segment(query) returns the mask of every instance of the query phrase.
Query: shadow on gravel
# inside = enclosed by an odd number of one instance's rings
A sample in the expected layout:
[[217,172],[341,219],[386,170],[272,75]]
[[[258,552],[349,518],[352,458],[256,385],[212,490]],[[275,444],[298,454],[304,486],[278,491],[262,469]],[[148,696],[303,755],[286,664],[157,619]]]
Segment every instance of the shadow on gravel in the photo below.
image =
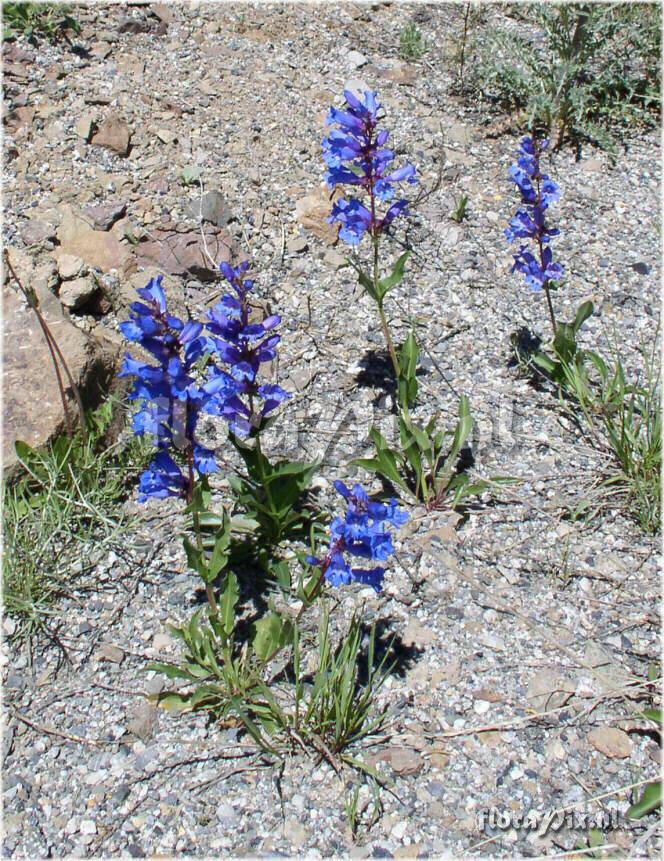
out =
[[[374,667],[379,666],[382,660],[387,656],[385,667],[389,669],[389,675],[405,678],[406,674],[415,664],[423,653],[424,649],[411,645],[406,645],[401,636],[393,632],[390,620],[377,620],[376,627],[374,654]],[[365,685],[368,678],[368,657],[367,652],[363,651],[358,679],[360,684]],[[367,641],[370,631],[370,626],[365,627]]]
[[533,357],[541,351],[543,342],[541,337],[526,327],[522,327],[510,335],[511,353],[507,365],[511,369],[517,369],[521,375],[527,378],[530,386],[537,390],[541,390],[546,377],[532,362]]
[[[379,405],[384,394],[390,394],[396,402],[397,383],[391,359],[387,349],[368,349],[360,360],[362,370],[356,375],[355,380],[358,386],[377,389],[383,392],[374,399],[374,405]],[[420,366],[415,373],[417,377],[426,376],[427,370]],[[397,345],[397,352],[401,352],[401,345]]]
[[[380,390],[384,393],[396,397],[397,386],[394,371],[389,353],[386,349],[375,350],[370,348],[364,355],[359,363],[363,369],[354,377],[359,386]],[[377,404],[381,400],[382,395],[378,395],[373,403]]]

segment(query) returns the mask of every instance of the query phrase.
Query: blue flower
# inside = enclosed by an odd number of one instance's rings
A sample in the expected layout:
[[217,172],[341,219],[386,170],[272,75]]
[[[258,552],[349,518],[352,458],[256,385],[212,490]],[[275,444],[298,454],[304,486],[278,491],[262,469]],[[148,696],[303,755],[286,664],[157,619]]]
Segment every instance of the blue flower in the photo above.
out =
[[562,279],[564,271],[561,264],[552,262],[552,252],[550,247],[543,248],[539,261],[531,252],[526,250],[526,246],[521,246],[519,254],[515,256],[512,271],[521,271],[525,277],[526,284],[536,291],[540,290],[550,281],[558,281]]
[[381,590],[385,569],[380,566],[369,569],[353,567],[345,555],[376,561],[385,561],[394,551],[389,526],[399,528],[408,518],[408,514],[398,508],[396,500],[391,498],[386,504],[370,500],[362,487],[357,483],[351,491],[342,481],[335,481],[334,486],[346,501],[348,507],[344,517],[335,517],[330,526],[330,543],[328,551],[324,559],[309,557],[308,562],[320,568],[325,579],[333,586],[347,585],[353,581],[370,585],[377,591]]
[[342,240],[352,245],[358,244],[366,232],[375,237],[386,231],[398,215],[407,214],[407,200],[400,200],[382,217],[376,210],[376,203],[391,200],[395,194],[395,185],[405,182],[413,185],[417,182],[415,166],[409,164],[397,169],[390,169],[396,153],[384,146],[388,138],[388,130],[377,130],[379,106],[375,92],[367,91],[360,97],[345,90],[345,110],[330,109],[327,121],[328,125],[334,125],[322,143],[324,161],[327,165],[326,182],[332,188],[345,185],[365,192],[368,197],[368,207],[353,197],[335,202],[329,222],[342,224],[339,235]]
[[195,442],[196,427],[201,411],[218,412],[220,407],[218,400],[228,396],[228,387],[200,385],[196,364],[203,354],[215,351],[212,339],[204,335],[202,322],[184,321],[169,313],[160,275],[137,292],[142,301],[130,305],[130,319],[119,326],[128,340],[139,344],[157,360],[157,365],[150,364],[126,355],[118,376],[134,378],[129,397],[138,402],[139,408],[133,417],[133,430],[138,435],[151,435],[160,452],[148,469],[141,477],[139,485],[139,500],[144,501],[150,497],[185,496],[191,483],[191,476],[185,480],[173,458],[167,453],[167,448],[179,448],[187,457],[188,468],[206,474],[216,470],[213,453]]
[[551,238],[559,234],[559,230],[550,228],[546,222],[547,211],[550,205],[559,199],[559,189],[555,182],[541,172],[540,157],[549,142],[526,137],[522,139],[516,163],[509,168],[509,177],[519,188],[522,206],[513,217],[504,233],[510,244],[516,240],[531,239],[536,243],[538,259],[523,244],[515,256],[512,270],[524,273],[526,283],[535,290],[548,289],[549,285],[560,280],[563,275],[563,267],[552,260],[552,251],[548,244]]
[[207,411],[221,416],[228,422],[230,431],[240,437],[247,437],[252,429],[252,422],[257,423],[291,395],[277,385],[260,385],[257,380],[260,366],[276,358],[280,335],[272,333],[282,321],[279,315],[271,315],[259,323],[251,323],[248,294],[254,283],[245,276],[250,264],[246,262],[235,268],[224,262],[220,267],[222,274],[235,290],[236,297],[227,294],[209,311],[206,326],[212,337],[215,355],[228,369],[223,370],[216,367],[211,370],[209,379],[203,387],[204,391],[217,394],[217,398],[207,406]]
[[342,198],[334,203],[331,214],[327,221],[332,224],[337,221],[341,223],[339,235],[342,240],[352,245],[359,244],[364,232],[371,229],[373,223],[370,211],[356,199],[347,200]]
[[184,497],[187,486],[187,481],[178,466],[167,451],[162,450],[157,455],[146,471],[141,476],[139,482],[139,502],[144,503],[150,498]]

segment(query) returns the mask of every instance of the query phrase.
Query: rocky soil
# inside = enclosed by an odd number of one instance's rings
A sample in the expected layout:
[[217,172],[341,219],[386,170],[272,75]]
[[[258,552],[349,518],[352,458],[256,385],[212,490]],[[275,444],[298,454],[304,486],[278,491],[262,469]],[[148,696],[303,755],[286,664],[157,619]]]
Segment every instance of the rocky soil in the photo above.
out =
[[[320,147],[327,109],[348,85],[378,90],[398,154],[416,164],[422,181],[407,236],[414,249],[403,284],[387,302],[398,338],[414,323],[423,349],[420,415],[437,411],[452,426],[460,392],[469,396],[474,414],[473,473],[519,477],[495,502],[487,498],[461,515],[413,509],[381,596],[359,588],[339,592],[334,616],[343,621],[361,604],[385,642],[396,634],[400,660],[377,704],[391,710],[386,730],[361,754],[389,780],[379,821],[352,836],[344,809],[352,789],[324,761],[295,755],[281,770],[268,767],[237,727],[216,727],[200,715],[176,717],[153,708],[143,695],[160,691],[164,680],[143,668],[148,659],[175,660],[179,650],[166,625],[187,619],[200,599],[199,582],[188,572],[177,533],[183,517],[177,505],[126,506],[137,518],[119,550],[99,549],[96,569],[72,576],[54,624],[57,642],[5,645],[4,854],[12,858],[180,855],[409,857],[554,855],[586,842],[590,825],[573,819],[574,812],[614,815],[603,840],[627,854],[657,856],[662,842],[652,818],[632,823],[623,817],[640,785],[659,772],[659,746],[634,716],[656,693],[647,684],[647,666],[657,661],[660,589],[656,540],[641,534],[616,501],[589,523],[566,518],[610,463],[560,410],[552,393],[536,387],[511,363],[510,335],[524,327],[547,336],[544,297],[531,294],[510,271],[511,256],[501,233],[517,202],[505,175],[519,141],[514,132],[495,136],[495,116],[487,105],[466,105],[452,94],[452,56],[462,28],[462,6],[389,4],[257,5],[77,6],[82,33],[69,44],[5,42],[5,245],[53,314],[85,341],[86,355],[122,348],[118,327],[135,288],[162,270],[173,306],[199,315],[219,294],[205,249],[218,261],[240,253],[254,260],[261,303],[283,316],[283,342],[276,376],[294,394],[269,442],[273,453],[324,458],[316,491],[322,506],[335,506],[332,479],[362,476],[348,461],[369,452],[367,427],[376,421],[389,432],[391,399],[379,326],[329,226]],[[657,131],[631,135],[614,166],[602,151],[565,149],[549,158],[548,171],[561,185],[555,247],[569,280],[555,300],[564,320],[588,297],[598,312],[584,330],[585,343],[619,355],[632,375],[655,346],[660,268],[660,141]],[[6,437],[26,436],[26,382],[46,375],[38,329],[19,300],[6,298]],[[492,827],[477,816],[488,808],[563,817],[549,831]],[[419,62],[399,59],[399,32],[414,16],[431,47]],[[449,216],[460,194],[469,195],[469,218],[458,225]],[[34,429],[33,442],[48,438],[61,418]],[[497,6],[484,14],[487,28],[505,14]]]

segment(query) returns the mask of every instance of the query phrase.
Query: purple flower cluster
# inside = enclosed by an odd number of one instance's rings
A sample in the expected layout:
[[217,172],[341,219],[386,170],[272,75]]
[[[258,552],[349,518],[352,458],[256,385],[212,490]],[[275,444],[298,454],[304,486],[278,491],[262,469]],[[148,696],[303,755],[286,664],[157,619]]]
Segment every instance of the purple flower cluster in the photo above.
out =
[[324,559],[308,558],[309,563],[320,568],[326,580],[335,587],[355,582],[371,585],[377,592],[381,590],[385,570],[382,566],[369,569],[354,568],[345,558],[345,554],[375,561],[385,561],[394,551],[389,526],[400,527],[408,518],[408,514],[398,508],[396,500],[392,499],[386,504],[370,501],[364,489],[357,483],[351,491],[342,481],[335,481],[334,486],[349,504],[345,517],[335,517],[330,526],[330,546]]
[[523,137],[518,155],[517,162],[509,168],[509,177],[518,187],[521,197],[522,206],[514,216],[505,232],[506,239],[511,243],[518,239],[531,239],[536,242],[537,255],[531,253],[523,243],[514,258],[513,270],[524,273],[526,283],[536,291],[551,286],[550,282],[557,282],[563,278],[563,267],[554,261],[549,243],[551,237],[558,235],[558,230],[547,227],[545,219],[547,208],[559,198],[558,185],[540,171],[540,158],[549,141]]
[[[260,323],[250,323],[247,294],[253,282],[244,278],[248,262],[234,269],[224,262],[219,269],[235,291],[235,295],[225,295],[209,313],[205,326],[199,322],[184,322],[168,312],[161,276],[151,280],[146,287],[137,291],[142,301],[131,304],[130,319],[119,326],[127,339],[139,344],[157,360],[156,366],[126,355],[119,376],[132,376],[136,380],[129,397],[140,402],[140,407],[132,419],[135,434],[152,436],[159,451],[139,481],[139,501],[144,502],[149,498],[191,497],[195,471],[202,475],[218,470],[213,452],[196,441],[195,434],[200,413],[224,417],[232,433],[244,437],[289,395],[277,385],[258,384],[257,375],[261,364],[275,358],[279,336],[272,333],[281,320],[278,316],[269,317]],[[172,447],[181,451],[186,460],[188,473],[186,477],[169,452]],[[205,357],[208,366],[206,371],[196,365]]]
[[326,179],[329,188],[347,184],[368,193],[368,207],[355,198],[338,200],[334,205],[329,223],[339,222],[341,226],[339,235],[342,240],[352,245],[358,244],[366,231],[374,238],[387,230],[396,217],[407,213],[407,200],[400,199],[391,204],[381,217],[377,211],[377,203],[391,200],[395,194],[395,184],[406,182],[413,184],[417,183],[415,166],[409,164],[397,169],[389,168],[395,156],[393,151],[385,147],[389,134],[387,130],[377,130],[379,106],[375,92],[366,91],[361,99],[347,89],[344,93],[346,104],[342,110],[331,107],[326,124],[336,126],[322,142],[324,159],[328,167]]
[[223,403],[217,400],[209,411],[225,418],[231,431],[238,436],[245,437],[249,435],[252,425],[259,426],[259,421],[270,413],[290,395],[278,385],[259,384],[257,380],[260,365],[275,358],[280,336],[272,331],[282,322],[279,315],[270,316],[259,323],[251,323],[248,296],[254,282],[244,277],[250,263],[245,262],[235,268],[226,263],[221,263],[220,272],[232,287],[235,295],[226,294],[208,314],[207,328],[212,334],[212,342],[215,355],[229,367],[228,371],[213,367],[210,378],[226,391],[227,396]]
[[156,366],[137,360],[126,354],[119,376],[134,376],[135,383],[129,397],[140,402],[141,408],[133,416],[133,430],[138,435],[152,435],[160,451],[147,471],[140,477],[139,500],[143,502],[150,497],[184,496],[189,483],[167,450],[173,445],[185,451],[191,468],[203,474],[215,471],[217,467],[212,452],[194,441],[194,433],[199,416],[218,396],[217,387],[209,384],[201,386],[196,382],[194,365],[207,350],[207,340],[202,334],[203,324],[190,321],[186,323],[168,312],[165,295],[161,285],[162,275],[150,281],[146,287],[137,291],[143,301],[132,303],[129,321],[122,323],[120,329],[128,340],[139,344],[158,361]]

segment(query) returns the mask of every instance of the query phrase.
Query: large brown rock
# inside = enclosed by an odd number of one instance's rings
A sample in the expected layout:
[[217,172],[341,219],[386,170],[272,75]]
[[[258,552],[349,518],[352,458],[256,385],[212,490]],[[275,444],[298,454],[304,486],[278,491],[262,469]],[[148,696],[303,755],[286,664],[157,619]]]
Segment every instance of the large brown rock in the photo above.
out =
[[327,220],[331,213],[333,202],[342,195],[336,190],[330,192],[325,186],[321,186],[311,193],[296,201],[295,218],[303,227],[328,244],[332,245],[337,242],[340,223],[329,224]]
[[[3,369],[4,410],[3,421],[3,467],[5,479],[12,479],[20,470],[14,449],[15,440],[22,440],[34,447],[43,445],[66,430],[65,414],[49,349],[35,313],[16,289],[13,279],[8,274],[7,283],[3,288]],[[31,285],[36,292],[40,309],[78,387],[86,408],[95,406],[112,381],[117,365],[121,345],[119,337],[106,336],[102,339],[85,333],[69,320],[58,298],[48,289],[29,256],[15,249],[9,249],[10,261],[24,285]],[[70,416],[75,420],[79,414],[66,376],[61,369]]]
[[215,267],[206,254],[200,228],[193,228],[189,225],[167,224],[150,230],[149,236],[142,239],[136,249],[136,262],[146,268],[155,267],[166,275],[190,276],[203,280],[213,280],[217,275],[218,265],[222,262],[238,262],[246,257],[230,234],[222,228],[207,225],[203,228],[208,253],[216,263]]
[[101,124],[97,132],[93,134],[91,141],[93,145],[101,146],[109,149],[119,155],[124,157],[128,154],[129,150],[131,134],[126,120],[117,114],[110,114]]
[[90,220],[68,205],[64,205],[61,209],[62,218],[57,230],[57,239],[61,243],[54,253],[56,259],[65,254],[80,258],[90,265],[98,268],[105,272],[115,269],[124,275],[135,268],[134,258],[129,248],[121,243],[117,237],[111,232],[96,230],[90,225]]

